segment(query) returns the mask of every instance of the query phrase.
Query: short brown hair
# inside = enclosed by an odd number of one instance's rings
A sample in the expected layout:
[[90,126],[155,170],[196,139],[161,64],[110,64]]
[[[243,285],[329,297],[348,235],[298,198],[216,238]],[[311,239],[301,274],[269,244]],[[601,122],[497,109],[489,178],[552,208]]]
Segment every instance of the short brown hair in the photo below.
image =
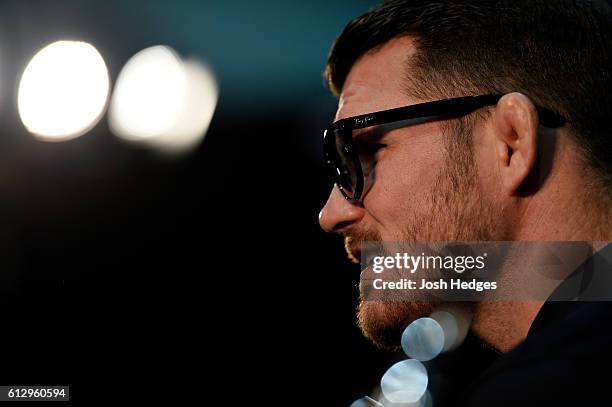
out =
[[351,67],[365,53],[375,50],[393,38],[410,35],[415,38],[416,54],[407,68],[406,92],[423,100],[472,94],[524,92],[536,103],[547,107],[563,115],[585,159],[608,189],[612,192],[612,138],[610,122],[612,118],[612,13],[609,5],[602,1],[537,0],[463,1],[391,0],[383,3],[351,21],[336,40],[330,52],[325,73],[329,87],[335,94],[340,93]]

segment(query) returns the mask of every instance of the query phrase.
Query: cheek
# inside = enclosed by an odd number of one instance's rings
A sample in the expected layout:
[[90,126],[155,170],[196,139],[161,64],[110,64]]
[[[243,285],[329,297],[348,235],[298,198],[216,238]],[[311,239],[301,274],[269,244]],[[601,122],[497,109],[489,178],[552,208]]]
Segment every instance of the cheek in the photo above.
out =
[[400,146],[390,151],[377,163],[375,182],[365,203],[368,210],[386,228],[392,228],[392,224],[401,223],[403,219],[415,212],[422,213],[428,210],[429,197],[445,158],[439,145],[434,143],[423,140]]

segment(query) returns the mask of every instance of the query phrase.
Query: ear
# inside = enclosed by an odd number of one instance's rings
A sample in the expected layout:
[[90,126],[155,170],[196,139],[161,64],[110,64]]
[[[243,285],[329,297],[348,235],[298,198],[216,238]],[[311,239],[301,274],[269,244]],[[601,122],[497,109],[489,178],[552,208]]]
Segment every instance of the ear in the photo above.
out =
[[494,141],[497,154],[496,160],[499,167],[504,191],[509,195],[517,195],[519,187],[523,184],[536,164],[538,140],[538,116],[535,106],[525,95],[518,93],[511,93],[503,96],[498,102],[494,111],[493,120]]

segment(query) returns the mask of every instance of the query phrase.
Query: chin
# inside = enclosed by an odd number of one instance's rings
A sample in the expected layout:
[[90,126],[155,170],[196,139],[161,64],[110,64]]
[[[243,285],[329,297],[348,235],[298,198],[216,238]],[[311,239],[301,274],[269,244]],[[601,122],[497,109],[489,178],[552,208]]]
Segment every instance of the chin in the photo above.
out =
[[385,350],[397,350],[400,346],[401,336],[405,327],[418,318],[430,315],[437,306],[438,302],[420,301],[367,301],[363,300],[359,303],[357,316],[358,320],[358,324],[365,337],[372,341],[378,347]]

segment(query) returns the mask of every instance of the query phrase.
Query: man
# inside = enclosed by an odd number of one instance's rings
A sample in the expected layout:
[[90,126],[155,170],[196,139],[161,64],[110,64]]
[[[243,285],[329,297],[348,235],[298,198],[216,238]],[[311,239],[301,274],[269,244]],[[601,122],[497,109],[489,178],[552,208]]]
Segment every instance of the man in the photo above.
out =
[[[612,117],[612,13],[606,2],[533,0],[437,2],[414,0],[386,2],[350,22],[333,45],[325,72],[330,87],[340,98],[335,121],[363,130],[373,116],[374,123],[387,124],[368,113],[448,99],[456,100],[441,107],[434,105],[432,112],[449,111],[448,116],[436,114],[382,131],[351,131],[347,142],[338,128],[330,127],[326,136],[327,158],[336,173],[336,182],[319,217],[323,230],[343,235],[349,258],[358,262],[363,241],[612,241],[612,137],[609,121]],[[565,402],[582,402],[600,397],[606,388],[596,385],[603,371],[596,363],[612,363],[611,351],[610,308],[606,302],[563,307],[538,301],[494,301],[474,304],[471,330],[475,337],[500,356],[463,384],[449,405],[539,405],[557,396]],[[359,325],[366,336],[382,347],[397,347],[402,330],[414,319],[430,314],[438,304],[422,301],[388,302],[361,300],[358,312]],[[490,95],[465,110],[462,97]],[[358,165],[351,164],[351,149],[358,151]]]

